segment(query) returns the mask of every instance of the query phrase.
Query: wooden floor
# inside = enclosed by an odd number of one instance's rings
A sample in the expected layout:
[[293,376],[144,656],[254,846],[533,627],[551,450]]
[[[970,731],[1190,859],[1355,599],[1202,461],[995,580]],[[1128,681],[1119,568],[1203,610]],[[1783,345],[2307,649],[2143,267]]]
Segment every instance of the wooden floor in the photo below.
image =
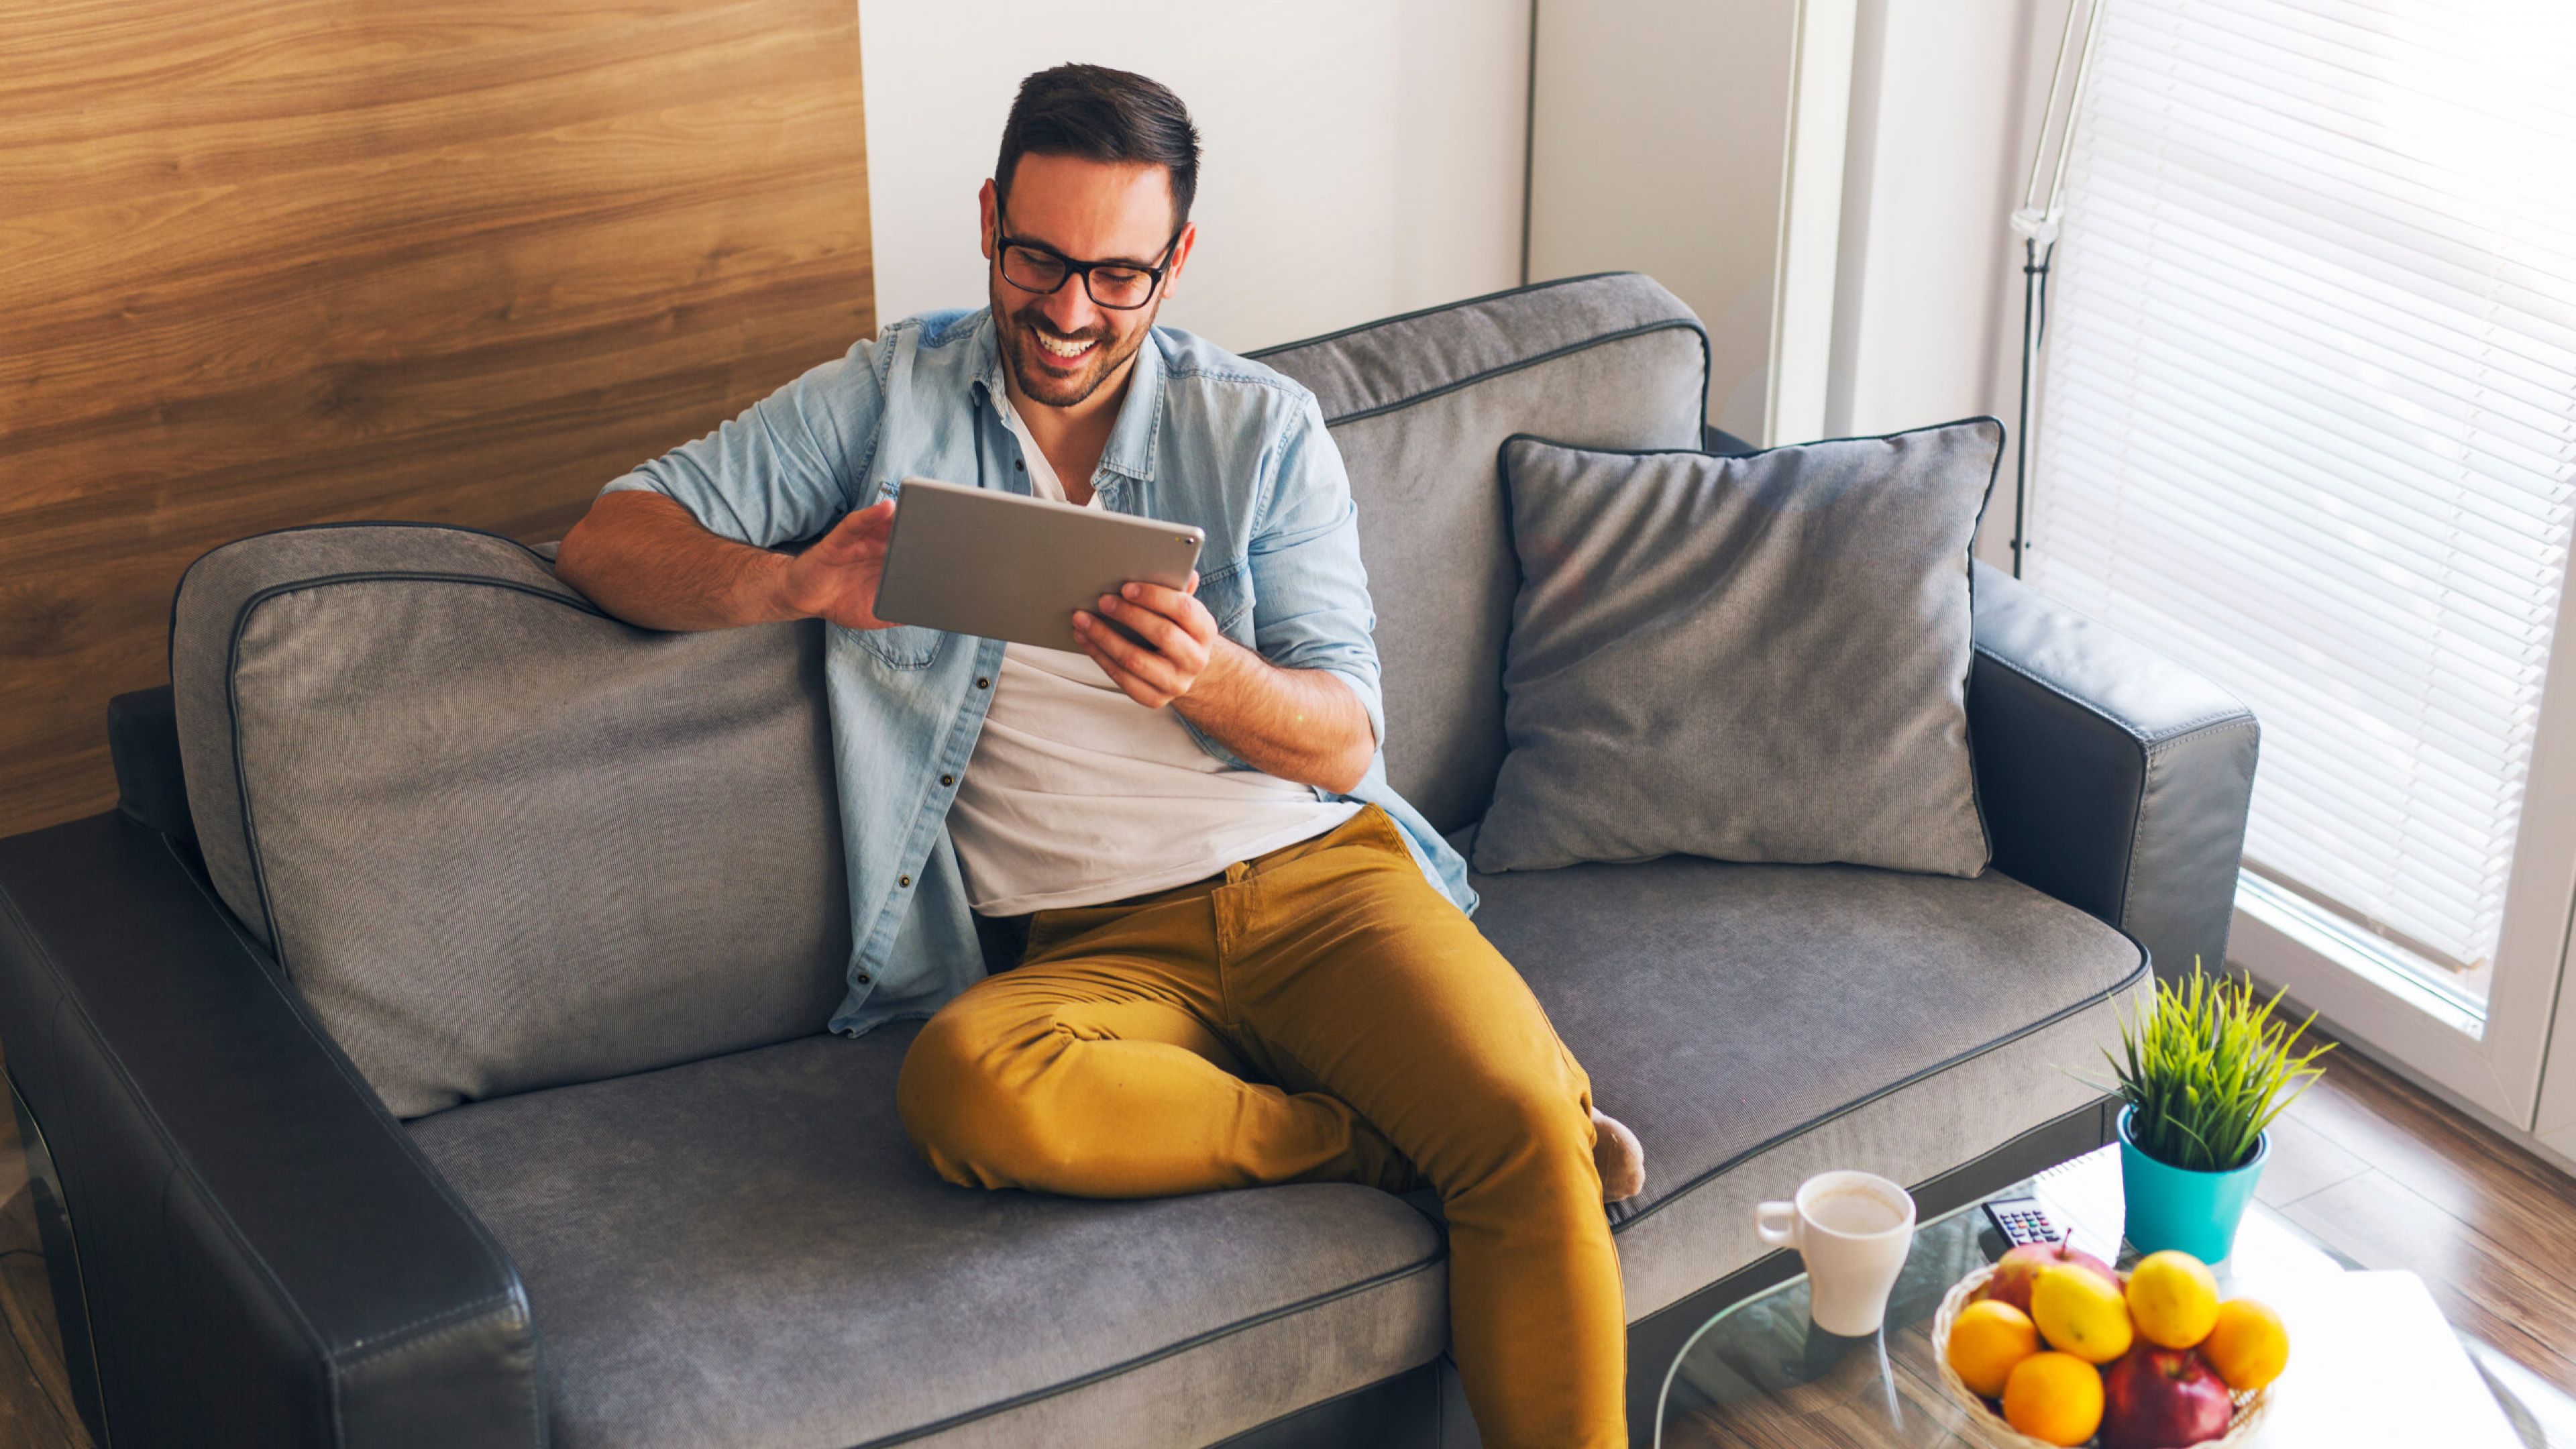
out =
[[[2490,1372],[2499,1358],[2554,1449],[2576,1449],[2576,1183],[2356,1053],[2341,1048],[2327,1058],[2331,1071],[2279,1125],[2257,1196],[2318,1239],[2367,1267],[2410,1269],[2422,1276],[2453,1324],[2492,1348]],[[0,1112],[0,1315],[0,1445],[45,1449],[88,1448],[68,1393],[14,1125]]]
[[2423,1278],[2453,1324],[2560,1389],[2576,1395],[2576,1181],[2419,1091],[2367,1057],[2339,1048],[2325,1059],[2330,1070],[2276,1131],[2274,1155],[2257,1187],[2258,1198],[2328,1245],[2369,1267],[2412,1269]]

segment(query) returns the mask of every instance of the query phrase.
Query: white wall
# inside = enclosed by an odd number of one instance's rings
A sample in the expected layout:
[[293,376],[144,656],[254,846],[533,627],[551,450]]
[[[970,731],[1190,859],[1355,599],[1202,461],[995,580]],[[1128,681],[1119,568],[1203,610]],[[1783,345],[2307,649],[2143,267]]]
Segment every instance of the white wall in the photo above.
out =
[[[879,316],[983,301],[974,201],[1019,77],[1068,58],[1133,68],[1171,85],[1190,106],[1204,136],[1199,254],[1164,319],[1242,351],[1518,283],[1531,8],[1520,0],[1324,0],[1291,10],[1140,0],[1107,25],[1100,12],[1009,0],[970,9],[906,0],[861,0]],[[1661,278],[1709,323],[1717,358],[1708,416],[1731,431],[1759,439],[1770,349],[1795,0],[1539,0],[1530,278],[1632,268]],[[2016,201],[2064,0],[1858,0],[1825,435],[1876,433],[1989,412],[2012,423],[2018,371],[2019,259],[2003,220]],[[2009,530],[2009,459],[1980,546],[1997,548]]]
[[[2065,7],[2058,0],[1861,0],[1846,159],[1827,436],[1861,436],[1991,413],[2013,428],[2019,373],[2021,252],[2006,223],[2019,198]],[[1978,553],[2001,562],[2011,529],[2011,441],[1979,538]]]
[[888,321],[935,307],[982,305],[987,295],[977,233],[977,188],[990,174],[1010,100],[1025,74],[1070,60],[1134,69],[1171,87],[1189,107],[1203,139],[1196,250],[1181,289],[1159,318],[1240,352],[1518,283],[1520,279],[1529,9],[1507,0],[1309,0],[1296,6],[1227,6],[1144,0],[1110,8],[1002,0],[967,7],[920,0],[863,0],[860,5],[878,315]]
[[[1829,347],[1821,436],[1868,435],[1992,412],[2012,424],[2018,378],[2019,254],[2005,220],[2017,196],[2065,0],[1856,0],[1831,306],[1788,316],[1783,327],[1831,328],[1831,339],[1782,336],[1782,348]],[[1755,442],[1795,442],[1816,434],[1809,408],[1799,436],[1768,438],[1763,423],[1772,354],[1797,0],[1539,0],[1530,268],[1533,279],[1622,267],[1662,279],[1708,323],[1715,354],[1709,420]],[[1997,540],[2009,535],[2008,463],[1985,532]],[[1824,81],[1810,56],[1808,85]],[[1806,0],[1811,17],[1831,0]]]
[[1536,119],[1532,150],[1531,279],[1631,269],[1655,276],[1701,316],[1713,341],[1708,419],[1742,437],[1762,441],[1780,224],[1780,201],[1788,122],[1795,0],[1539,0]]

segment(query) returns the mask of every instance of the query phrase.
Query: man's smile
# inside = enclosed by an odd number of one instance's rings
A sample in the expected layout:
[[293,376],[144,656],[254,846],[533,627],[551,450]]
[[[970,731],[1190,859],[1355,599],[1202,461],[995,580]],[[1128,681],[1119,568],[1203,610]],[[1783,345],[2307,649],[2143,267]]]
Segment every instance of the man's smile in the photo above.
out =
[[1063,338],[1036,326],[1029,326],[1026,330],[1047,362],[1067,370],[1085,360],[1102,340],[1097,337]]

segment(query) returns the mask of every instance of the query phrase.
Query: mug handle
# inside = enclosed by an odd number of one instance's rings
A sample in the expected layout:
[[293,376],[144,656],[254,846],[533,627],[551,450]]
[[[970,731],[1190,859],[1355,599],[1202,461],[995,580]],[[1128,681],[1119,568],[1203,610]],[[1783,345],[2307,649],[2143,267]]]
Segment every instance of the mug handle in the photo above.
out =
[[1762,1242],[1775,1247],[1798,1247],[1798,1213],[1795,1203],[1786,1201],[1771,1201],[1758,1204],[1755,1210],[1755,1232]]

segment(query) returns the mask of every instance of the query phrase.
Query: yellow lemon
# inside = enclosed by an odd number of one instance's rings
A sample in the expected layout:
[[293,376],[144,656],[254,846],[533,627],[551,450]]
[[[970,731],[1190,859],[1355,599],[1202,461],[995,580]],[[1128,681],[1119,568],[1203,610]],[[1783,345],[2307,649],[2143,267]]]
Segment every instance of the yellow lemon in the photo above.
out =
[[2199,1347],[2201,1356],[2233,1391],[2249,1392],[2271,1383],[2285,1368],[2290,1350],[2284,1324],[2275,1311],[2253,1299],[2231,1299],[2217,1306],[2214,1326]]
[[2007,1303],[1989,1300],[1970,1304],[1953,1322],[1947,1348],[1948,1361],[1972,1391],[1988,1399],[2002,1395],[2012,1367],[2041,1350],[2036,1327],[2027,1315]]
[[2131,1270],[2125,1297],[2138,1334],[2160,1347],[2179,1350],[2197,1346],[2210,1332],[2219,1312],[2218,1285],[2210,1269],[2195,1257],[2173,1249],[2148,1255]]
[[2107,1363],[2130,1349],[2135,1333],[2119,1286],[2090,1269],[2076,1266],[2058,1266],[2042,1269],[2033,1286],[2031,1317],[2052,1348],[2075,1356],[2090,1364]]
[[2023,1360],[2009,1374],[2002,1398],[2004,1418],[2014,1429],[2055,1446],[2076,1446],[2091,1438],[2099,1430],[2104,1410],[2104,1388],[2098,1369],[2083,1360],[2062,1352],[2041,1352]]

